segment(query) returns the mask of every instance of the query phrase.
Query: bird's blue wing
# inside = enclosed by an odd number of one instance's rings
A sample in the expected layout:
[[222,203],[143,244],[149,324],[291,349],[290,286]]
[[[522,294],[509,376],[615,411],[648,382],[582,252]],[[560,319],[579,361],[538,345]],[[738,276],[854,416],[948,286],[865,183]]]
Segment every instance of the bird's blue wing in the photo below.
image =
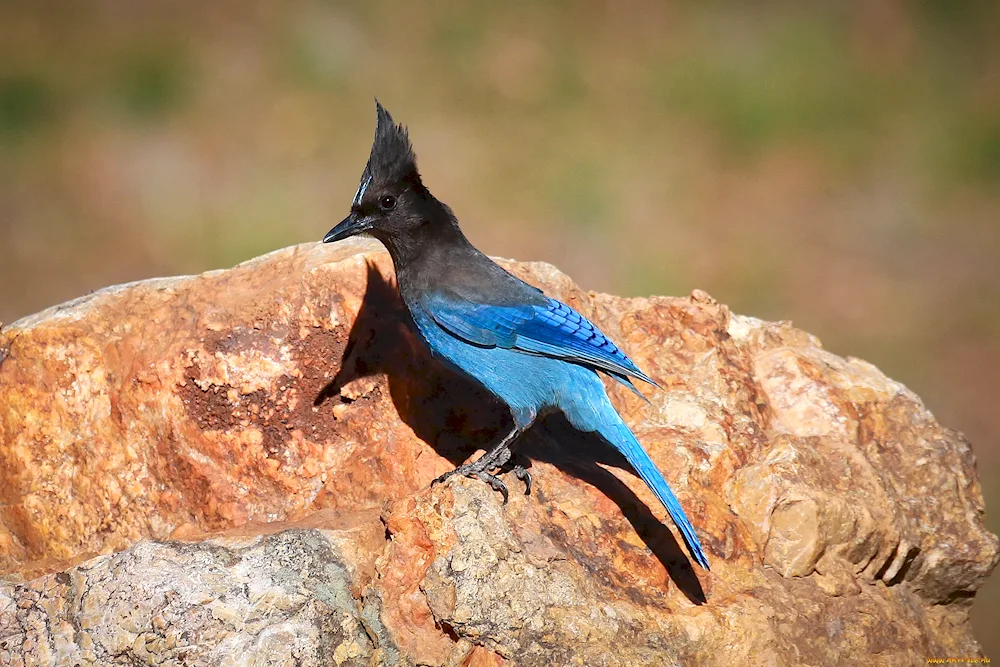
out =
[[568,306],[554,299],[546,298],[541,303],[518,305],[501,305],[481,304],[443,294],[439,294],[427,299],[426,306],[431,315],[440,326],[454,335],[473,344],[489,347],[497,346],[529,353],[559,358],[601,369],[635,391],[629,378],[635,378],[656,385],[655,381],[639,369],[624,353],[587,319]]
[[658,384],[642,371],[610,340],[592,323],[572,308],[554,299],[548,298],[545,306],[532,306],[533,316],[516,329],[517,337],[515,347],[526,351],[564,358],[588,364],[605,371],[631,387],[628,377],[639,379],[653,385]]
[[497,347],[510,348],[514,347],[517,339],[517,328],[531,317],[530,306],[518,307],[503,307],[480,304],[452,299],[444,296],[428,298],[428,310],[438,325],[453,335],[473,344],[486,347]]

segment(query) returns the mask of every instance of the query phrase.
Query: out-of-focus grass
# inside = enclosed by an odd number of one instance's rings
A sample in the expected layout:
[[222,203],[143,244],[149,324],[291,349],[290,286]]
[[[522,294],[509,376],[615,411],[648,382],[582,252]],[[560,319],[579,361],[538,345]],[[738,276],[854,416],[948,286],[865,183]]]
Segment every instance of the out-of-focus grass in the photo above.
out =
[[53,92],[44,80],[29,73],[11,74],[0,80],[0,140],[24,140],[31,132],[40,130],[54,116]]
[[671,58],[658,73],[657,89],[665,108],[672,113],[680,113],[712,129],[723,144],[722,149],[727,156],[750,160],[779,145],[796,140],[816,142],[825,159],[838,159],[851,164],[860,159],[878,126],[877,74],[865,71],[856,61],[843,58],[843,17],[826,15],[797,17],[778,23],[746,44],[736,40],[718,51],[691,50],[684,58]]
[[[1000,352],[1000,53],[1000,9],[992,0],[747,5],[739,2],[497,3],[338,3],[310,0],[255,5],[182,1],[173,3],[4,3],[0,10],[0,319],[5,321],[113,282],[226,266],[279,246],[316,239],[343,215],[367,155],[373,127],[372,96],[377,95],[411,130],[427,183],[456,210],[473,241],[492,254],[552,261],[587,287],[626,294],[709,292],[739,312],[794,322],[820,336],[834,352],[865,357],[917,391],[944,424],[964,431],[974,443],[987,494],[989,527],[1000,530],[1000,423],[995,408]],[[1000,655],[1000,639],[986,629],[1000,610],[1000,583],[994,581],[976,603],[977,623],[988,654]]]
[[115,101],[126,112],[132,116],[143,119],[156,118],[182,107],[191,86],[191,74],[183,61],[183,56],[170,50],[159,51],[144,49],[124,57],[115,84]]
[[971,114],[964,126],[956,128],[954,144],[948,154],[954,174],[960,179],[974,179],[984,186],[996,189],[1000,188],[1000,114],[994,113]]

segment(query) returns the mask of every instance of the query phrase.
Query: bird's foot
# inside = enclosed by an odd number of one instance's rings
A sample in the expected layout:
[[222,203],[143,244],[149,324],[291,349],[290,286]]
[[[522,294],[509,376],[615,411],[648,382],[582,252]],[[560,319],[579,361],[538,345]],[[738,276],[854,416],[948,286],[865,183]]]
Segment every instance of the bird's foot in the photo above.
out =
[[[495,451],[488,452],[475,461],[457,467],[453,470],[443,474],[432,481],[432,486],[443,482],[455,475],[474,477],[489,484],[492,488],[502,494],[504,505],[508,502],[509,494],[506,484],[496,475],[488,471],[495,469],[500,469],[510,461],[511,453],[509,448],[504,447]],[[525,482],[525,495],[530,495],[531,485],[531,475],[522,465],[515,465],[512,470],[517,478]]]
[[431,486],[441,483],[456,475],[466,476],[475,478],[487,483],[495,490],[501,493],[503,497],[503,504],[506,505],[509,498],[509,493],[506,485],[499,477],[484,470],[477,469],[478,460],[470,464],[460,466],[453,470],[443,474],[432,481]]
[[511,455],[509,449],[505,448],[494,451],[488,452],[475,461],[461,465],[452,470],[441,475],[432,482],[432,486],[442,482],[455,475],[469,476],[473,477],[490,469],[498,468],[505,464],[509,459]]

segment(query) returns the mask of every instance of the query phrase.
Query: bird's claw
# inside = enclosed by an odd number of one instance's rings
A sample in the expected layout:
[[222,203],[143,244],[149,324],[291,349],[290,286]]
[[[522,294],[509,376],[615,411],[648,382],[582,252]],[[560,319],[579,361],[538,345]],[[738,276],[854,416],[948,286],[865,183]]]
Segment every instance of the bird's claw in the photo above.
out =
[[487,483],[496,491],[500,492],[503,498],[503,505],[507,504],[509,500],[509,493],[506,484],[498,477],[492,474],[485,472],[480,472],[475,476],[479,479]]
[[444,482],[457,471],[453,470],[436,477],[431,483],[431,487]]
[[515,476],[525,484],[525,488],[524,495],[530,495],[532,486],[532,478],[530,473],[527,469],[520,465],[516,465],[513,469]]

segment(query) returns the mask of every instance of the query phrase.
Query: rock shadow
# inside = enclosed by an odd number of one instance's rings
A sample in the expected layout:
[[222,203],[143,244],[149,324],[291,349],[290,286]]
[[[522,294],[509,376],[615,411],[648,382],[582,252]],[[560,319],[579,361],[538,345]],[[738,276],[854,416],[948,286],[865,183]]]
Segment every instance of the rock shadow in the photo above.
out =
[[[402,420],[424,441],[457,467],[478,449],[486,449],[513,426],[506,407],[477,383],[430,355],[394,285],[387,280],[373,262],[368,263],[366,294],[349,336],[338,373],[315,397],[316,406],[328,400],[342,400],[340,390],[354,379],[380,374],[386,375],[391,398]],[[541,419],[515,443],[513,461],[529,467],[532,460],[545,461],[593,486],[614,501],[653,554],[661,562],[678,588],[695,604],[705,603],[705,594],[691,564],[673,534],[625,484],[598,463],[632,471],[624,456],[598,436],[576,430],[560,414]],[[520,491],[520,482],[512,478],[507,479],[512,494]],[[535,493],[544,488],[544,480],[536,480]]]

